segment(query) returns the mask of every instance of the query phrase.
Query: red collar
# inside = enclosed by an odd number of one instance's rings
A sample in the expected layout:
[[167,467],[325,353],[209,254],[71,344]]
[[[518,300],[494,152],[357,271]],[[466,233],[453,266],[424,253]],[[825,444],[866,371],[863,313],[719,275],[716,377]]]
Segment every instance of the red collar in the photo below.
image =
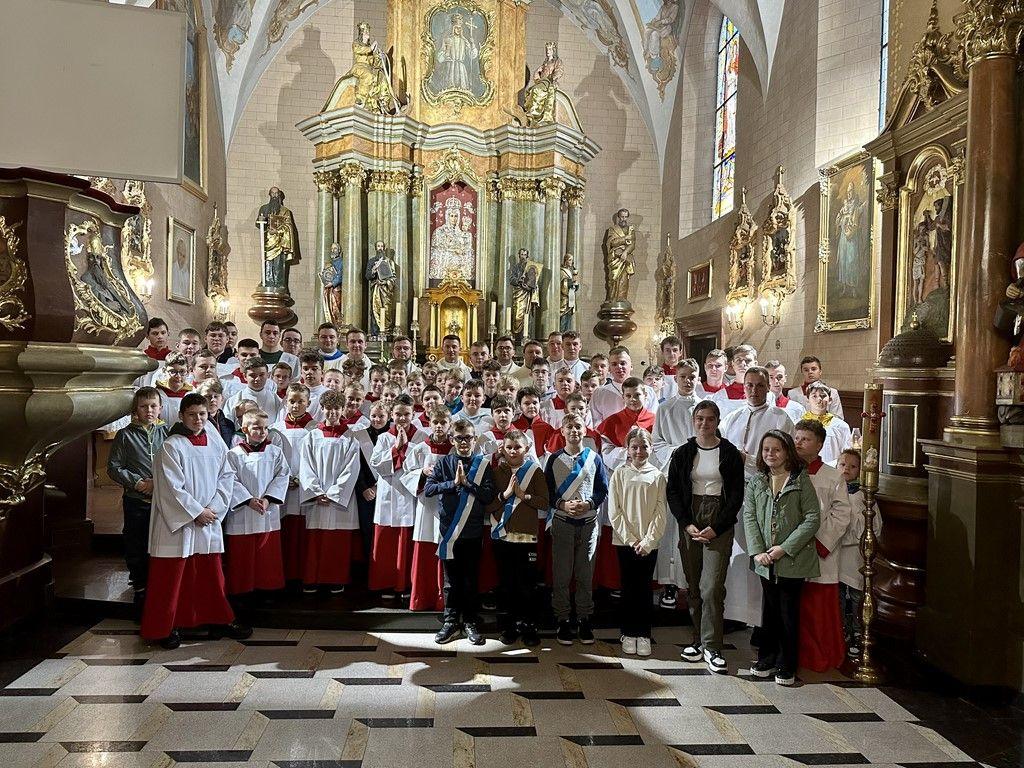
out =
[[256,446],[249,444],[247,440],[240,443],[239,445],[244,452],[248,454],[254,452],[263,452],[266,447],[269,443],[269,439]]
[[423,405],[421,404],[414,404],[413,409],[414,413],[423,413],[425,409]]
[[675,376],[677,371],[677,366],[670,366],[666,364],[662,364],[662,369],[664,374],[668,376]]
[[231,376],[236,378],[243,383],[248,383],[241,369],[236,367],[237,368],[232,371]]
[[367,393],[364,398],[368,402],[372,402],[370,403],[376,402],[380,399],[380,395],[375,395],[372,393]]
[[528,421],[526,416],[521,416],[512,423],[512,427],[524,431],[531,429],[533,425],[540,421],[540,416]]
[[165,393],[168,397],[172,398],[181,399],[192,391],[192,387],[186,384],[184,389],[178,390],[172,390],[167,387],[162,385],[158,385],[158,389]]
[[778,395],[776,398],[776,406],[780,408],[785,408],[791,400],[785,395]]
[[184,435],[193,446],[207,446],[207,435],[204,429],[204,431],[198,434],[198,435],[190,433]]
[[171,347],[167,347],[159,349],[150,345],[144,350],[144,354],[150,358],[159,361],[164,361],[171,351]]
[[304,428],[313,420],[312,415],[306,412],[296,421],[291,420],[288,416],[285,416],[284,423],[286,428]]
[[[415,434],[416,434],[417,430],[411,423],[405,430],[406,436],[410,442]],[[398,434],[396,425],[393,425],[386,431],[393,436],[397,437],[397,433]]]
[[345,434],[348,430],[348,424],[344,422],[338,425],[328,425],[325,423],[318,424],[318,429],[320,429],[324,436],[330,438],[339,437]]
[[744,383],[735,380],[734,382],[726,386],[725,389],[730,400],[741,400],[745,399]]
[[506,434],[505,430],[501,430],[494,426],[491,431],[495,438],[499,440],[503,440]]
[[418,419],[424,427],[429,427],[429,419],[427,416],[421,405],[421,411]]
[[720,385],[711,385],[706,382],[703,385],[705,392],[711,393],[715,393],[721,390],[726,388],[727,385],[724,382]]
[[277,389],[277,394],[278,398],[283,399],[284,399],[287,394],[288,388],[287,390],[287,387],[283,389]]
[[343,422],[349,426],[353,425],[357,422],[362,418],[362,414],[358,412],[355,416],[351,417],[343,417]]
[[806,396],[808,388],[812,382],[805,382],[800,385],[801,392]]
[[566,403],[556,394],[551,401],[553,409],[556,410],[564,411],[566,407]]
[[453,447],[452,443],[447,439],[441,443],[435,443],[432,439],[428,439],[427,442],[432,454],[438,454],[447,455],[452,452]]
[[807,468],[808,474],[812,476],[816,474],[821,467],[823,466],[823,462],[819,456],[812,462],[808,464]]

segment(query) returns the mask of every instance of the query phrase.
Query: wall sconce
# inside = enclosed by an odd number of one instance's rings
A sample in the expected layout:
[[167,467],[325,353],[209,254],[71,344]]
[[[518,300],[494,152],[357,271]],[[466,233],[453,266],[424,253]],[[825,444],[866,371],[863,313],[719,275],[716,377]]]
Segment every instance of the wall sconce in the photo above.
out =
[[781,309],[785,296],[781,291],[771,290],[764,290],[761,295],[759,301],[762,319],[763,323],[770,327],[775,327],[781,322]]
[[155,285],[155,279],[151,277],[140,277],[135,280],[133,288],[136,294],[143,303],[148,303],[152,298]]
[[211,300],[213,305],[214,316],[216,320],[223,321],[227,319],[230,309],[230,300],[228,296],[216,293],[211,296]]
[[725,310],[727,321],[730,329],[739,331],[743,329],[744,323],[744,316],[748,302],[742,299],[733,299],[726,305]]

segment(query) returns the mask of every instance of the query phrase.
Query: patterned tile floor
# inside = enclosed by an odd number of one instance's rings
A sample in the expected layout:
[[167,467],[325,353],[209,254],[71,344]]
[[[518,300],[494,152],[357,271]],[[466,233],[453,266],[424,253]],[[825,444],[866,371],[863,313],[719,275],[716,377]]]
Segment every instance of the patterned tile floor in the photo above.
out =
[[[290,768],[415,768],[616,767],[859,765],[909,766],[981,765],[880,689],[851,687],[840,675],[807,677],[798,688],[786,689],[742,675],[716,676],[677,657],[684,629],[656,629],[655,655],[647,659],[621,656],[608,631],[595,646],[563,648],[547,637],[537,650],[504,646],[491,639],[479,650],[462,640],[440,650],[427,634],[306,630],[257,630],[250,641],[190,642],[171,652],[140,642],[131,623],[109,620],[92,627],[0,688],[0,766],[144,768],[209,765]],[[745,633],[732,633],[726,655],[734,672],[748,664],[751,654]]]

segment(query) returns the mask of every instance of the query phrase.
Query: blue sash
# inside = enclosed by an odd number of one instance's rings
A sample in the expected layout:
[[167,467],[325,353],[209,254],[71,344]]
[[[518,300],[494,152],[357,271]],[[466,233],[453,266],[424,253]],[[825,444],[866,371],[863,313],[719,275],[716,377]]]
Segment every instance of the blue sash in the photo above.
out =
[[[507,523],[520,500],[517,496],[513,495],[504,504],[500,520],[493,526],[491,534],[491,539],[504,539],[506,535],[506,527]],[[528,484],[527,475],[532,477],[532,473],[540,465],[527,457],[522,466],[516,471],[515,476],[518,483],[521,488],[526,484]]]
[[[454,541],[458,538],[468,519],[476,500],[476,496],[461,488],[458,505],[453,520],[443,535],[437,551],[439,559],[444,560],[452,559],[452,548]],[[486,470],[487,466],[483,454],[476,454],[471,461],[466,477],[478,485],[482,478],[481,470]]]
[[[555,504],[574,488],[579,481],[582,471],[590,457],[592,452],[590,448],[584,447],[581,452],[577,457],[568,475],[556,490],[556,498],[551,502]],[[547,527],[550,527],[555,510],[553,505],[549,510],[546,521]]]

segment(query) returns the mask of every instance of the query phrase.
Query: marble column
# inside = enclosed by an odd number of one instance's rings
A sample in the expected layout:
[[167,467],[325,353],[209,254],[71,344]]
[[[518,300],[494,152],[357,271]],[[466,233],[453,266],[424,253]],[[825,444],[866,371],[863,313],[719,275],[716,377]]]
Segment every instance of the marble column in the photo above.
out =
[[543,253],[539,254],[544,267],[540,288],[540,309],[538,326],[534,332],[540,336],[546,337],[549,332],[559,329],[560,307],[560,282],[563,247],[561,220],[561,210],[562,196],[566,186],[565,182],[552,176],[542,181],[541,186],[544,197],[544,216]]
[[582,206],[584,199],[583,187],[568,187],[565,193],[565,198],[567,206],[567,220],[565,246],[565,252],[573,254],[577,269],[581,269],[582,227]]
[[313,283],[314,299],[314,322],[318,325],[326,320],[326,309],[323,304],[322,286],[318,276],[321,270],[328,264],[330,251],[336,237],[335,198],[336,179],[334,172],[318,171],[313,174],[317,188],[317,218],[316,222],[317,232],[316,242],[317,248],[317,258]]
[[367,195],[369,241],[374,242],[382,240],[393,250],[398,271],[398,278],[394,301],[402,303],[402,317],[395,317],[395,323],[404,332],[408,326],[408,311],[411,307],[411,266],[409,242],[409,199],[410,173],[403,169],[377,170],[370,172]]
[[344,297],[344,319],[347,326],[366,328],[366,323],[364,277],[366,261],[366,250],[364,236],[364,217],[363,188],[367,172],[356,162],[347,162],[340,168],[340,180],[344,187],[339,225],[339,241],[344,257],[344,283],[347,287]]
[[1000,445],[995,399],[996,385],[993,371],[1006,363],[1010,341],[993,327],[992,317],[1010,279],[1010,258],[1014,252],[1017,227],[1017,158],[1016,43],[1024,23],[1024,10],[1017,4],[986,0],[974,0],[954,20],[965,49],[969,71],[967,140],[965,191],[961,205],[963,212],[963,235],[958,252],[956,303],[956,363],[955,414],[944,438],[949,442],[968,445]]

